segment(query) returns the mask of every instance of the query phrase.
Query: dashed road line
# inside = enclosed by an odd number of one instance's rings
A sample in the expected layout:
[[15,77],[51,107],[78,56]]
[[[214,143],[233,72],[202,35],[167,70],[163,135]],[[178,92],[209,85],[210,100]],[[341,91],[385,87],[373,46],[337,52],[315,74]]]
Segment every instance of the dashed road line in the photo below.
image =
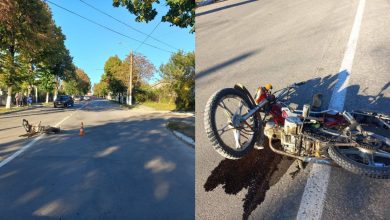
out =
[[[331,169],[330,166],[318,164],[314,164],[312,168],[304,190],[300,205],[296,219],[299,220],[307,220],[305,219],[317,220],[321,219],[329,181]],[[339,71],[338,80],[333,91],[329,106],[329,109],[333,109],[341,112],[344,108],[345,99],[347,91],[347,88],[351,72],[354,58],[362,20],[364,12],[364,9],[366,2],[365,0],[359,0],[358,6],[354,22],[342,63]]]

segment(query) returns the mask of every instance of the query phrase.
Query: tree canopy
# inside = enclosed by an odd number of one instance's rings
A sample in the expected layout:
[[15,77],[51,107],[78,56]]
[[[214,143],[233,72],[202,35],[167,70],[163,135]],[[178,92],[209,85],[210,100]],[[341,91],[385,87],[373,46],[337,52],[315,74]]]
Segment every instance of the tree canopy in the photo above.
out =
[[173,54],[167,64],[160,65],[160,71],[163,83],[166,83],[169,88],[176,93],[176,98],[175,102],[178,109],[185,110],[193,110],[195,107],[195,55],[193,52],[185,53],[182,51],[178,51],[177,53]]
[[[100,82],[95,86],[101,94],[105,94],[105,92],[109,91],[115,95],[125,93],[128,89],[130,73],[130,53],[123,61],[117,56],[113,56],[109,57],[105,63],[104,68],[104,73]],[[141,54],[137,53],[133,55],[133,73],[132,77],[133,89],[140,86],[152,77],[156,69],[154,65],[144,56]]]
[[[182,28],[192,27],[192,32],[194,31],[195,15],[195,10],[196,4],[194,0],[165,0],[166,4],[169,8],[168,12],[162,16],[161,22],[168,22],[172,25]],[[160,4],[160,0],[150,0],[146,1],[132,0],[113,0],[113,5],[116,7],[122,6],[127,8],[129,12],[136,16],[135,20],[138,22],[148,22],[155,19],[155,18],[158,13],[155,6],[156,4]]]
[[[55,23],[48,5],[44,1],[38,0],[4,0],[0,2],[0,86],[7,87],[8,91],[7,103],[6,107],[10,109],[12,90],[27,90],[29,94],[31,90],[34,86],[46,91],[48,98],[48,93],[54,90],[54,94],[56,94],[61,83],[61,80],[66,81],[76,80],[78,76],[69,52],[64,43],[66,38],[61,29]],[[87,86],[77,84],[83,88]]]

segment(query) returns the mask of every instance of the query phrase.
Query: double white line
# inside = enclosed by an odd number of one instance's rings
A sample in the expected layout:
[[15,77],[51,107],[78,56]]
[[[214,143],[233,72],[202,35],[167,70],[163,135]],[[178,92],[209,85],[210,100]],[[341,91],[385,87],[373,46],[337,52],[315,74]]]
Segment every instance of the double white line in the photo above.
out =
[[[326,194],[331,170],[330,166],[317,164],[314,164],[306,184],[296,219],[299,220],[307,220],[305,219],[317,220],[321,219],[324,203],[326,198]],[[329,108],[340,111],[344,110],[344,106],[348,83],[351,72],[356,49],[358,39],[365,6],[365,0],[360,0],[352,29],[347,46],[339,72],[337,84],[336,84],[330,101]]]

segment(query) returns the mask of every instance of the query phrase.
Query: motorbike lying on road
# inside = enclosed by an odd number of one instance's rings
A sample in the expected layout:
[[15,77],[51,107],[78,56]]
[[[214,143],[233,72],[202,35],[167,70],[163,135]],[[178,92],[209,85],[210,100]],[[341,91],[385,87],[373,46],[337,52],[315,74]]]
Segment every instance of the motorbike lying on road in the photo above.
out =
[[[255,145],[262,145],[266,135],[269,141],[268,145],[273,152],[297,159],[302,162],[310,162],[328,164],[334,163],[351,172],[375,178],[390,179],[390,139],[383,134],[379,134],[378,129],[384,130],[386,135],[390,133],[390,117],[386,115],[372,112],[357,111],[349,112],[345,111],[339,112],[334,110],[314,111],[319,107],[314,99],[313,106],[305,104],[302,110],[294,110],[285,103],[285,98],[294,93],[297,88],[306,82],[299,82],[272,93],[272,85],[268,84],[264,87],[260,87],[254,98],[243,85],[238,84],[231,88],[225,88],[214,93],[207,102],[205,110],[204,121],[206,133],[216,151],[224,157],[230,159],[239,159],[249,153]],[[368,129],[375,125],[374,132]],[[275,145],[276,141],[280,144]]]
[[26,132],[26,134],[20,136],[24,136],[31,137],[38,134],[44,134],[42,133],[48,134],[53,133],[57,134],[60,133],[60,128],[58,127],[46,126],[42,126],[40,121],[39,124],[35,125],[30,124],[27,119],[23,119],[22,122],[22,124]]

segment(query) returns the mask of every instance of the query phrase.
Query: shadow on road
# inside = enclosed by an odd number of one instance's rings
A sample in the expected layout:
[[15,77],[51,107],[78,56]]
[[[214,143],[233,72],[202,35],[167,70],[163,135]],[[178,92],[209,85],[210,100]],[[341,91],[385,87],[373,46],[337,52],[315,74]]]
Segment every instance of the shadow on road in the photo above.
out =
[[[31,148],[0,170],[0,203],[8,206],[1,206],[0,211],[2,218],[7,219],[51,218],[90,219],[102,218],[107,219],[125,219],[130,216],[135,219],[147,218],[152,219],[191,219],[194,215],[194,158],[190,148],[178,141],[165,127],[166,120],[156,114],[141,116],[137,119],[113,120],[103,123],[91,125],[85,123],[85,136],[80,138],[78,124],[68,128],[58,135],[48,135],[40,140]],[[177,207],[173,213],[172,207]]]
[[[284,158],[280,155],[273,153],[266,144],[265,150],[253,150],[250,154],[239,160],[232,160],[226,159],[220,162],[218,166],[213,170],[204,185],[205,191],[212,191],[219,185],[221,185],[227,194],[236,194],[246,187],[248,190],[245,196],[243,206],[243,219],[247,219],[253,210],[264,201],[266,193],[272,185],[274,185],[287,171],[288,167],[292,164],[293,160],[286,158]],[[278,166],[282,160],[286,161],[287,165],[280,167]]]
[[236,3],[229,5],[224,6],[217,8],[202,12],[196,13],[196,16],[200,16],[212,13],[223,10],[230,8],[235,7],[246,4],[257,1],[258,0],[247,0],[245,1],[244,1]]
[[261,49],[258,49],[248,52],[245,53],[232,59],[230,59],[226,61],[209,68],[200,72],[195,75],[195,80],[197,80],[220,69],[226,68],[228,66],[236,63],[241,61],[242,60],[246,59],[251,56],[257,53],[261,52]]

